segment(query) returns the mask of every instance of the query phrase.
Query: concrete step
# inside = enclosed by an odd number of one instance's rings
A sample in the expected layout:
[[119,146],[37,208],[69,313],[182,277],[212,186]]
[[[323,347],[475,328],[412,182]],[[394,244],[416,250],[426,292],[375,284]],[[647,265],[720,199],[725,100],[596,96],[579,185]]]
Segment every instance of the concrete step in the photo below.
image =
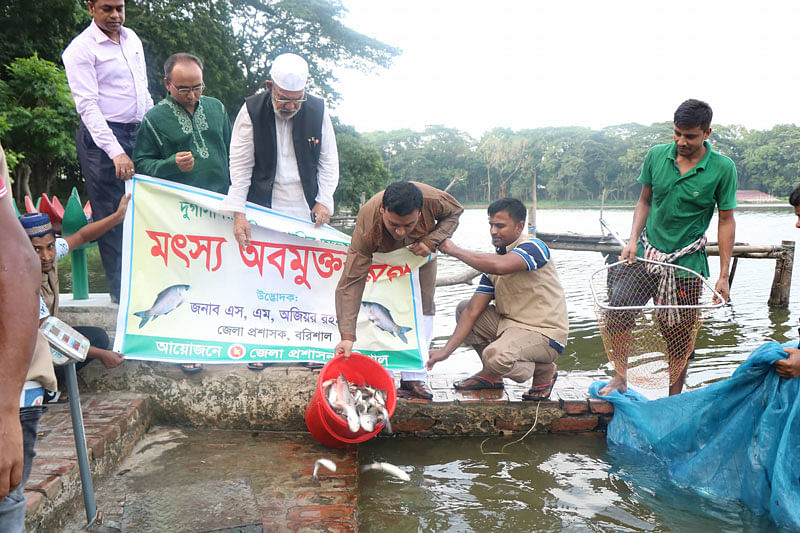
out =
[[[69,406],[65,404],[49,404],[40,421],[36,450],[37,456],[34,461],[30,477],[24,488],[27,498],[26,531],[47,532],[58,531],[70,514],[79,510],[84,513],[80,477]],[[135,445],[146,433],[151,421],[151,403],[146,395],[129,392],[107,392],[103,393],[81,393],[81,402],[88,452],[93,479],[96,484],[113,471],[118,464],[130,454]]]
[[[163,425],[234,430],[289,431],[306,432],[305,410],[316,388],[319,371],[296,365],[272,365],[262,371],[254,372],[241,365],[205,365],[201,372],[187,376],[176,364],[135,361],[128,361],[113,369],[105,369],[101,364],[93,363],[82,369],[78,375],[82,390],[133,392],[147,395],[152,403],[155,422]],[[435,397],[432,401],[399,398],[392,420],[393,429],[400,436],[485,436],[525,432],[537,421],[533,431],[537,433],[604,430],[614,410],[610,403],[588,397],[588,387],[593,381],[607,378],[599,372],[560,372],[549,401],[538,402],[522,401],[522,394],[528,390],[530,383],[519,384],[505,379],[505,390],[455,391],[452,382],[465,378],[469,374],[431,374],[427,379]]]

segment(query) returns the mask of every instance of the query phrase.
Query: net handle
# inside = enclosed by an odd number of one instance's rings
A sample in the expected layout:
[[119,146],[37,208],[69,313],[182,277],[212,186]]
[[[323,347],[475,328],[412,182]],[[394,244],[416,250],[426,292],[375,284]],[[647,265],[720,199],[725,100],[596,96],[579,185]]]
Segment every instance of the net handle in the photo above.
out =
[[595,305],[600,308],[610,310],[632,310],[655,309],[717,309],[722,307],[727,303],[723,297],[710,285],[706,279],[699,275],[696,271],[680,265],[636,257],[635,261],[640,261],[653,264],[682,270],[700,279],[705,286],[710,290],[718,302],[704,305],[661,305],[655,304],[651,306],[611,306],[601,303],[598,297],[595,288],[595,283],[591,283],[595,275],[619,265],[628,264],[628,260],[622,260],[606,266],[595,271],[590,275],[589,280],[590,287]]

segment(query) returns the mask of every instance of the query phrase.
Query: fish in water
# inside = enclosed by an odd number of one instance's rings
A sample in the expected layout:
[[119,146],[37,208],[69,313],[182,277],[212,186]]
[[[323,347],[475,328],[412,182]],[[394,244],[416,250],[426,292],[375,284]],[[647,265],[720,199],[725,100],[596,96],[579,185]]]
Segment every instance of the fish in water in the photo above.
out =
[[367,301],[362,301],[361,307],[366,311],[368,320],[377,327],[394,335],[407,344],[408,340],[405,334],[414,328],[398,325],[394,320],[389,309],[379,303]]
[[325,458],[321,458],[317,460],[316,459],[313,471],[313,479],[319,479],[318,476],[319,467],[321,466],[333,472],[335,472],[337,468],[335,462]]
[[398,467],[392,464],[384,462],[376,462],[374,463],[368,464],[361,467],[359,471],[364,472],[370,470],[380,470],[385,472],[404,481],[410,481],[410,476],[404,471]]
[[140,330],[149,320],[154,320],[159,316],[167,314],[175,309],[186,301],[190,286],[185,284],[177,284],[166,288],[159,293],[150,309],[133,313],[135,316],[139,317],[141,321],[139,325]]

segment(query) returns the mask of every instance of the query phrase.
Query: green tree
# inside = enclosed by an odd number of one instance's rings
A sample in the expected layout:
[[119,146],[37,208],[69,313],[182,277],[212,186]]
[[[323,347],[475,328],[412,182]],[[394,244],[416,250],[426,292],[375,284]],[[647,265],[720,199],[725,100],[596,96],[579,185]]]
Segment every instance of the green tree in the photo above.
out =
[[334,86],[336,79],[332,68],[345,66],[368,72],[377,66],[387,67],[400,50],[350,29],[340,21],[346,12],[340,0],[230,0],[234,17],[235,34],[242,50],[247,93],[254,93],[268,77],[268,70],[273,58],[282,53],[293,52],[303,56],[309,63],[312,86],[332,104],[341,98]]
[[76,167],[76,151],[74,141],[74,134],[77,128],[77,116],[64,71],[52,62],[41,59],[35,55],[27,59],[19,58],[8,65],[8,81],[0,81],[0,121],[3,125],[3,144],[14,156],[16,163],[12,176],[15,181],[15,197],[20,198],[24,195],[37,196],[44,192],[53,193],[57,180],[67,178],[67,171]]
[[336,125],[336,138],[339,156],[339,162],[340,174],[338,186],[334,195],[336,209],[349,209],[354,212],[360,207],[360,199],[363,192],[367,199],[383,188],[389,182],[389,173],[384,165],[378,150],[364,141],[361,137],[352,127]]
[[126,25],[132,27],[141,38],[146,55],[149,89],[156,103],[166,96],[163,67],[165,60],[174,53],[185,52],[198,56],[204,63],[204,82],[207,87],[205,94],[220,99],[225,104],[229,114],[235,116],[243,100],[250,92],[241,66],[244,58],[234,32],[232,22],[233,13],[229,2],[210,0],[140,0],[129,2],[126,11]]
[[767,131],[753,131],[745,138],[741,170],[747,183],[761,190],[777,196],[787,196],[800,177],[800,127],[793,125],[778,125]]
[[525,137],[516,135],[510,130],[496,128],[484,136],[479,146],[478,151],[484,161],[486,168],[486,201],[491,201],[508,195],[509,182],[513,179],[523,175],[523,170],[531,159],[530,141]]
[[3,69],[0,78],[7,79],[6,67],[16,58],[26,58],[36,54],[40,58],[59,64],[62,52],[73,38],[84,29],[91,19],[85,0],[52,0],[45,2],[13,1],[0,1],[0,65]]
[[[469,200],[483,200],[483,196],[479,196],[476,185],[485,174],[482,163],[476,151],[475,140],[460,130],[433,124],[420,133],[406,129],[387,132],[373,132],[364,134],[364,138],[379,150],[391,175],[391,181],[406,180],[419,181],[441,189],[446,189],[457,198]],[[474,198],[469,195],[475,193]]]
[[619,171],[615,179],[611,179],[607,185],[608,199],[617,200],[628,200],[635,201],[639,196],[641,187],[636,180],[640,174],[647,153],[653,145],[672,142],[672,131],[673,125],[670,121],[646,126],[638,124],[627,124],[605,128],[603,132],[618,139],[620,144],[619,153],[617,157]]

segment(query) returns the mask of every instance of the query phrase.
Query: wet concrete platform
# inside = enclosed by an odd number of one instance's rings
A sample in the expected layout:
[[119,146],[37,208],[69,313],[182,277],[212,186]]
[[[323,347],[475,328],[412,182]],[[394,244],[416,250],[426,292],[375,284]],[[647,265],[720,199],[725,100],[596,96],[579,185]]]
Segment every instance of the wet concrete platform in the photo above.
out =
[[[108,480],[97,488],[97,503],[104,515],[102,524],[91,529],[97,532],[211,532],[311,531],[330,532],[357,531],[357,448],[329,450],[316,443],[309,435],[176,429],[155,426]],[[333,473],[322,468],[318,480],[312,476],[315,461],[322,456],[336,462],[337,468]],[[85,521],[79,512],[61,531],[68,533],[85,531]]]
[[[104,525],[94,531],[354,531],[357,526],[357,447],[335,451],[316,444],[306,431],[303,414],[320,372],[302,367],[272,367],[257,373],[238,367],[207,367],[200,374],[186,375],[174,365],[130,361],[110,372],[93,363],[79,373],[83,389],[94,383],[92,367],[105,376],[119,374],[115,379],[140,375],[127,383],[139,392],[121,390],[83,392],[81,398],[92,470],[98,489],[98,508],[104,512]],[[435,396],[432,401],[400,397],[392,421],[395,436],[455,436],[587,431],[603,430],[614,412],[608,402],[587,398],[588,385],[603,375],[590,372],[561,372],[549,401],[531,402],[520,399],[530,385],[506,381],[504,390],[455,391],[451,384],[469,374],[433,374],[428,379]],[[26,487],[29,531],[80,531],[84,524],[80,483],[68,405],[51,405],[43,417],[32,475]],[[226,431],[221,443],[186,450],[199,429],[226,428],[246,431]],[[310,475],[317,457],[330,457],[340,463],[336,473],[319,482]],[[194,405],[194,394],[207,394],[226,381],[224,401],[205,414],[205,402]],[[244,417],[225,416],[225,408],[237,409],[234,400],[256,394]],[[172,427],[162,427],[144,436],[152,422]],[[75,512],[67,529],[61,529],[70,513]],[[182,391],[191,391],[180,401],[174,397]],[[185,410],[169,411],[177,401]],[[257,423],[245,425],[252,415]],[[271,413],[278,413],[277,420],[270,420]],[[164,465],[171,465],[167,477]],[[258,397],[267,405],[258,406]]]
[[[30,477],[25,487],[27,500],[26,527],[27,531],[57,531],[72,511],[82,504],[82,491],[71,419],[68,404],[49,404],[40,422],[36,448],[37,456],[34,460]],[[148,397],[135,393],[118,392],[95,394],[87,393],[81,394],[81,400],[88,453],[93,477],[98,480],[103,479],[124,459],[130,454],[134,446],[145,434],[150,425],[152,411]]]
[[[78,373],[81,389],[102,392],[124,391],[147,395],[152,403],[154,420],[160,424],[185,427],[267,431],[305,431],[305,409],[316,388],[319,372],[299,365],[274,365],[256,373],[241,365],[207,365],[198,374],[186,375],[177,365],[137,361],[128,361],[111,371],[94,362]],[[401,435],[430,436],[461,435],[465,436],[494,435],[504,432],[527,431],[536,419],[535,432],[600,430],[604,428],[612,411],[609,403],[588,398],[588,387],[593,380],[606,379],[602,372],[560,372],[550,400],[541,402],[522,401],[522,394],[530,387],[529,383],[518,384],[506,379],[504,390],[454,391],[452,383],[469,375],[465,373],[431,373],[428,379],[435,398],[431,401],[407,398],[399,398],[392,421],[395,431]]]

